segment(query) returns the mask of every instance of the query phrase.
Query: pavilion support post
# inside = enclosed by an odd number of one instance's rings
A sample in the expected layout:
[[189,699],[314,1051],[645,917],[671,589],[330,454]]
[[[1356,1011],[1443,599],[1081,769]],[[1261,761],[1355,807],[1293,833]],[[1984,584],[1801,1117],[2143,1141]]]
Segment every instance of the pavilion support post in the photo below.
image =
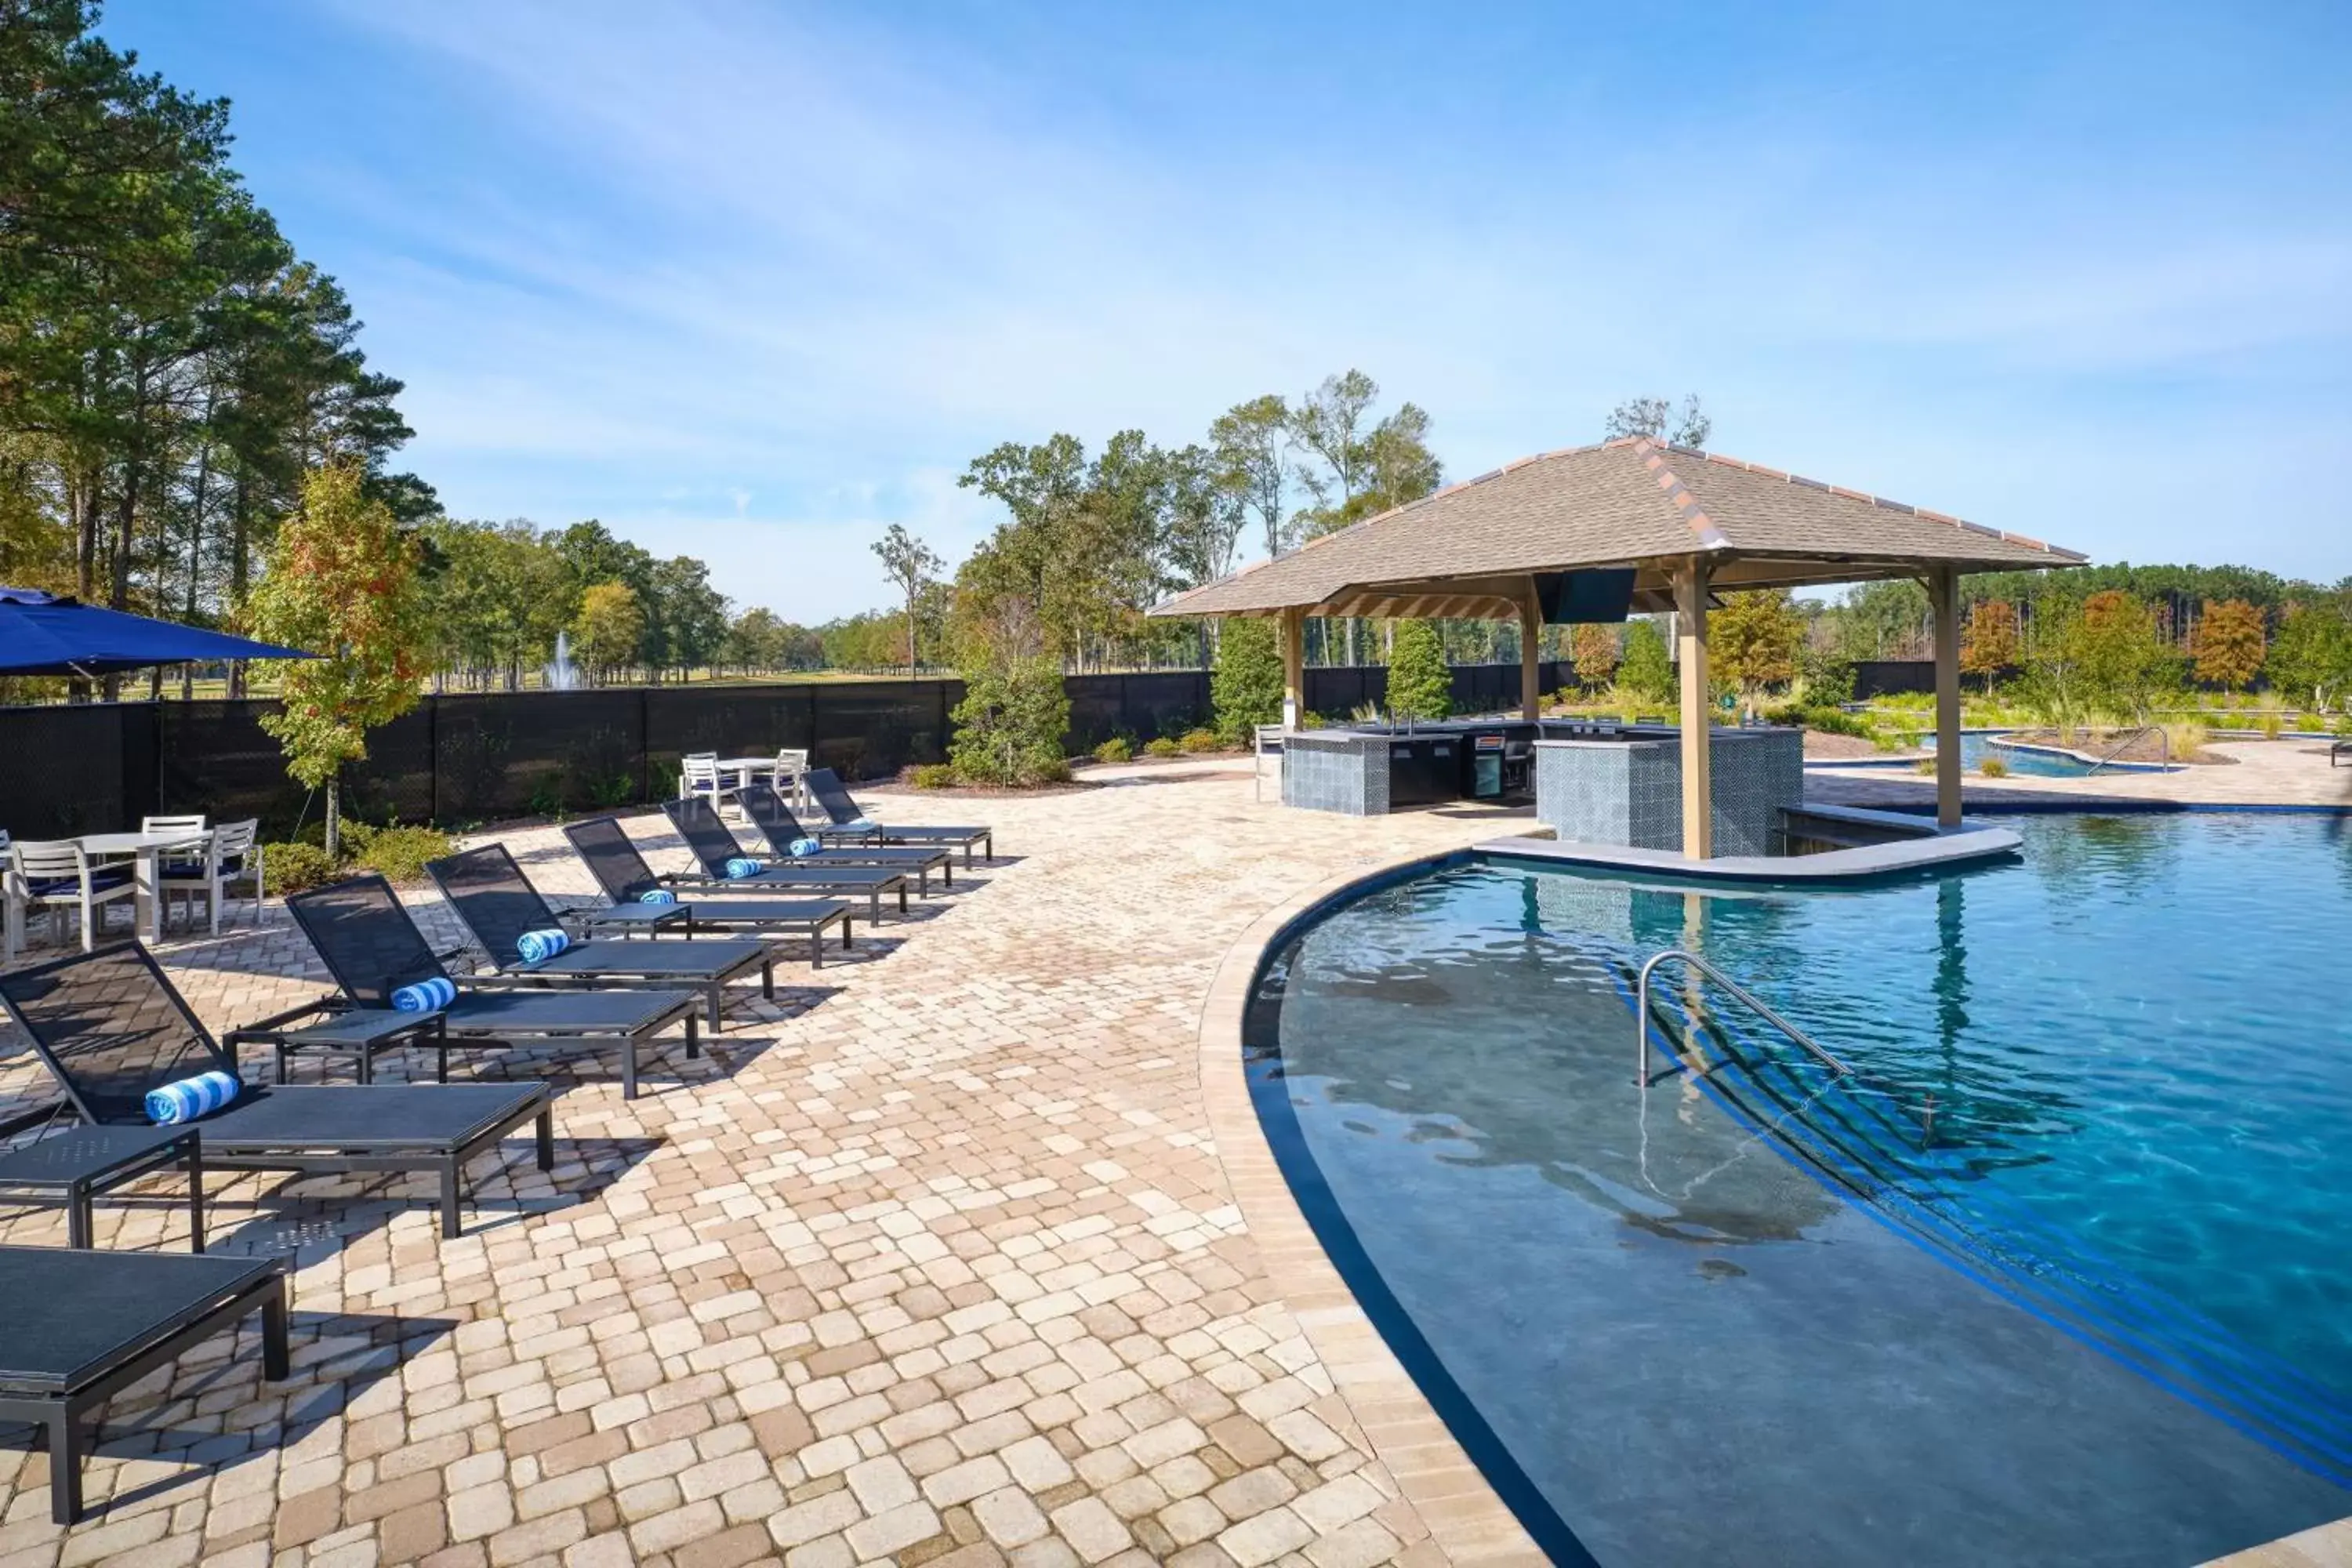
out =
[[1304,612],[1296,606],[1279,611],[1284,678],[1283,726],[1287,732],[1298,730],[1304,708]]
[[1534,583],[1530,578],[1522,594],[1520,603],[1520,669],[1523,720],[1530,721],[1539,721],[1541,714],[1539,645],[1543,623],[1541,606]]
[[1680,734],[1683,847],[1685,858],[1701,860],[1712,858],[1711,721],[1707,655],[1707,600],[1711,568],[1706,556],[1689,556],[1675,578],[1680,674]]
[[1936,569],[1927,578],[1934,621],[1934,674],[1936,718],[1937,821],[1946,829],[1958,826],[1962,815],[1962,757],[1957,568],[1946,566]]

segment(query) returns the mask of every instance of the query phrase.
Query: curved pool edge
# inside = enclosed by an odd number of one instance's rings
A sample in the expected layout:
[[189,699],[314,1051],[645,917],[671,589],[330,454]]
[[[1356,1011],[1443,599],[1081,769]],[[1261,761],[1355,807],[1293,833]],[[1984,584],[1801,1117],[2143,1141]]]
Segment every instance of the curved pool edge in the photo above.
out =
[[1227,950],[1211,979],[1198,1024],[1199,1075],[1216,1154],[1271,1284],[1304,1331],[1368,1442],[1450,1563],[1534,1566],[1550,1562],[1481,1472],[1397,1357],[1327,1253],[1290,1189],[1253,1102],[1244,1066],[1244,1018],[1251,991],[1266,959],[1302,922],[1340,902],[1393,881],[1475,858],[1469,850],[1403,855],[1327,878],[1260,914]]

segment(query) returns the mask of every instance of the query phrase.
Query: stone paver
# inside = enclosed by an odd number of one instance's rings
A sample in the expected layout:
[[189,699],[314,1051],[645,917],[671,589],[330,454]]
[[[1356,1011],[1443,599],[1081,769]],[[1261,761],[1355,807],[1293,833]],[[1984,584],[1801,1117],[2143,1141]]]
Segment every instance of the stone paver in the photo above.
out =
[[[992,822],[1008,860],[975,868],[909,921],[865,930],[847,963],[780,964],[775,1004],[748,1000],[698,1062],[671,1046],[646,1063],[642,1098],[623,1102],[611,1061],[533,1050],[469,1058],[477,1076],[557,1081],[558,1168],[478,1165],[463,1237],[441,1240],[423,1181],[215,1176],[213,1248],[293,1257],[294,1377],[264,1384],[254,1334],[217,1340],[114,1400],[85,1481],[91,1516],[68,1533],[47,1522],[47,1457],[0,1446],[0,1564],[215,1563],[283,1568],[394,1563],[786,1563],[1443,1561],[1270,1280],[1213,1146],[1194,1034],[1210,977],[1230,945],[1265,911],[1335,873],[1493,836],[1494,815],[1416,813],[1366,823],[1253,804],[1246,772],[1192,763],[1134,771],[1111,786],[1026,797],[879,797],[893,818]],[[315,995],[324,977],[279,910],[263,927],[168,942],[165,965],[216,1031]],[[184,1247],[173,1182],[156,1178],[100,1206],[100,1246]],[[499,834],[549,893],[586,898],[592,885],[552,828]],[[21,1041],[0,1036],[0,1116],[47,1091]],[[58,1244],[59,1215],[8,1210],[0,1241]],[[658,816],[630,819],[658,865],[683,862]],[[457,934],[429,894],[409,893],[434,938]]]

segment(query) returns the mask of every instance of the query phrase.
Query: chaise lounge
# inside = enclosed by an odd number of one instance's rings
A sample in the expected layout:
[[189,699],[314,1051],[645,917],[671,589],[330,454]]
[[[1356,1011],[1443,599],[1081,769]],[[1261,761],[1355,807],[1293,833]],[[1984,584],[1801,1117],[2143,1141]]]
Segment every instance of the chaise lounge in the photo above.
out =
[[283,1381],[289,1371],[284,1269],[277,1259],[0,1246],[0,1422],[30,1422],[47,1433],[52,1521],[60,1527],[77,1522],[82,1511],[81,1469],[93,1413],[112,1394],[260,1312],[265,1378]]
[[830,819],[818,832],[821,841],[880,845],[940,845],[962,847],[967,867],[972,863],[973,847],[979,844],[983,857],[993,860],[992,828],[978,826],[886,826],[866,816],[832,768],[814,768],[804,776],[810,796]]
[[426,863],[427,871],[501,977],[628,987],[693,985],[705,994],[709,1025],[715,1035],[721,1028],[724,989],[728,984],[757,968],[763,997],[773,999],[773,957],[767,944],[758,940],[688,938],[670,942],[636,942],[613,938],[588,938],[533,962],[520,956],[522,939],[529,933],[562,931],[562,923],[503,846],[495,844]]
[[[245,1086],[230,1104],[195,1121],[205,1167],[324,1173],[388,1171],[437,1171],[443,1235],[457,1236],[463,1167],[527,1122],[535,1122],[539,1168],[553,1168],[551,1093],[543,1085]],[[0,976],[0,999],[65,1093],[66,1106],[84,1123],[146,1125],[145,1097],[151,1089],[213,1069],[241,1079],[236,1062],[200,1023],[144,948],[130,942]]]
[[739,878],[726,875],[730,861],[751,859],[709,803],[697,799],[665,802],[662,809],[677,829],[699,868],[699,874],[669,879],[695,886],[699,893],[767,892],[781,889],[805,889],[840,893],[863,893],[869,900],[869,920],[879,924],[882,894],[895,892],[902,917],[908,910],[909,878],[921,875],[888,867],[811,865],[803,861],[767,867]]
[[625,1099],[636,1098],[640,1048],[670,1025],[684,1022],[687,1058],[699,1057],[696,1014],[700,996],[688,990],[526,990],[531,983],[500,976],[471,977],[462,986],[452,979],[384,879],[371,874],[292,896],[288,909],[320,956],[349,1006],[374,1010],[394,1010],[396,994],[410,985],[440,979],[455,988],[454,999],[439,1014],[448,1037],[476,1044],[507,1044],[524,1038],[591,1047],[620,1046]]
[[[936,869],[949,888],[953,886],[952,856],[950,849],[922,846],[826,845],[803,825],[777,790],[764,786],[739,792],[738,804],[767,844],[769,849],[754,856],[776,863],[887,866],[918,872],[924,879]],[[803,840],[820,845],[817,857],[793,855],[791,845]]]
[[822,967],[824,934],[837,924],[845,951],[852,945],[851,910],[844,900],[739,897],[646,900],[647,894],[665,893],[669,880],[655,874],[616,818],[604,817],[567,826],[563,833],[613,904],[604,909],[573,912],[591,931],[609,927],[658,930],[674,921],[681,924],[687,936],[702,927],[807,936],[812,967]]

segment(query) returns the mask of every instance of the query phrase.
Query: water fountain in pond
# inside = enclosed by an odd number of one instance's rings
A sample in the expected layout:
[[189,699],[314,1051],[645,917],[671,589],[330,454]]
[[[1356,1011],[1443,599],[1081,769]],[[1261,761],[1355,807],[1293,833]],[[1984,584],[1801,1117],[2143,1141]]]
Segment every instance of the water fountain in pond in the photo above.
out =
[[558,630],[552,660],[544,667],[545,687],[551,690],[573,690],[580,687],[579,673],[569,658],[568,632]]

